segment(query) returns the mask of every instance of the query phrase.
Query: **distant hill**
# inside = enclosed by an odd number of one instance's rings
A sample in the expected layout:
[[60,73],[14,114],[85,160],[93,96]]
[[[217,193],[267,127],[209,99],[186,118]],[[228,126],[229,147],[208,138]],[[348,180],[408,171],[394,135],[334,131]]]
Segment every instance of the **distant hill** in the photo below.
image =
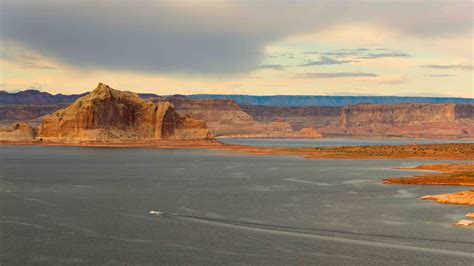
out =
[[[363,103],[380,104],[419,103],[439,103],[468,104],[474,104],[474,98],[429,97],[408,97],[386,96],[306,96],[290,95],[268,96],[236,95],[208,94],[197,94],[193,95],[188,95],[185,97],[200,99],[204,98],[215,99],[231,99],[242,105],[246,104],[264,106],[344,106]],[[9,93],[5,91],[0,91],[0,105],[14,104],[17,105],[40,105],[63,104],[69,104],[87,93],[71,95],[58,94],[54,95],[47,92],[42,92],[35,90],[26,90],[15,93]],[[158,95],[150,93],[139,94],[142,98],[159,97]]]
[[43,92],[36,90],[26,90],[15,93],[11,93],[4,91],[0,91],[0,104],[3,105],[11,104],[20,105],[45,105],[68,104],[74,102],[78,98],[86,94],[68,95],[59,94],[53,95],[47,92]]
[[472,98],[431,97],[409,97],[387,96],[308,96],[288,95],[266,96],[238,95],[205,94],[204,94],[198,94],[194,95],[190,95],[187,97],[194,98],[230,99],[235,101],[239,104],[245,104],[265,106],[345,106],[353,104],[369,103],[372,104],[388,104],[411,103],[435,103],[439,104],[443,103],[464,104],[474,104],[474,99]]

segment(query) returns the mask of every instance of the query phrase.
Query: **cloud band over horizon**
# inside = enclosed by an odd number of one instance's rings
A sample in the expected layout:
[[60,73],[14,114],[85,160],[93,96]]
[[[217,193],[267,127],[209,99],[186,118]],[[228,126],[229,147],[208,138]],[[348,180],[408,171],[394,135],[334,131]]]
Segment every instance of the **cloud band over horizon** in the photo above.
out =
[[[271,84],[289,86],[287,77],[300,76],[306,72],[303,68],[322,68],[314,73],[325,73],[327,77],[351,73],[380,73],[379,76],[406,76],[417,71],[406,72],[395,68],[404,64],[411,68],[431,69],[472,70],[472,54],[467,57],[454,56],[445,63],[446,58],[425,52],[416,44],[409,46],[410,42],[426,43],[449,42],[467,47],[465,39],[471,37],[472,48],[472,2],[468,1],[328,1],[300,1],[296,2],[278,1],[213,1],[203,2],[181,1],[98,1],[20,0],[3,0],[0,4],[0,31],[2,68],[7,69],[0,83],[15,87],[28,82],[20,76],[37,77],[34,82],[52,85],[52,71],[69,73],[71,78],[86,73],[109,73],[112,77],[124,73],[131,77],[141,77],[145,80],[166,80],[170,84],[180,84],[178,88],[206,86],[234,91],[242,88],[263,90]],[[359,44],[347,41],[355,32],[342,33],[347,26],[361,28]],[[308,93],[310,84],[303,80],[295,85],[304,87],[300,93]],[[341,87],[357,84],[330,83],[322,85],[347,90]],[[436,73],[418,73],[417,79],[426,80]],[[381,32],[372,36],[370,31],[374,27]],[[248,75],[260,77],[249,83]],[[467,81],[463,81],[463,92],[466,96]],[[467,80],[466,73],[457,77]],[[364,45],[361,49],[350,45]],[[321,37],[312,39],[311,35]],[[405,82],[408,78],[399,78]],[[423,13],[423,20],[418,19]]]

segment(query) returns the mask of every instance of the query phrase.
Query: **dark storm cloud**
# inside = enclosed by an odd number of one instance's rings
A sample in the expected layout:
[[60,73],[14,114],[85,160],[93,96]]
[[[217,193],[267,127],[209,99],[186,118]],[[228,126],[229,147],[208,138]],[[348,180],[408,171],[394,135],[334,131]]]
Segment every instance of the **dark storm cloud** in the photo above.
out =
[[423,65],[422,67],[426,68],[437,69],[445,69],[462,70],[470,70],[474,69],[474,66],[470,65],[453,64],[451,65],[438,65],[431,64],[427,65]]
[[[113,69],[157,73],[225,74],[251,71],[259,63],[265,46],[287,36],[326,28],[341,23],[373,23],[423,38],[425,36],[442,36],[464,33],[472,29],[471,1],[454,2],[416,1],[397,2],[319,1],[296,2],[284,1],[241,1],[197,2],[131,1],[105,1],[1,0],[0,13],[1,39],[27,46],[34,51],[78,67]],[[423,20],[418,19],[423,14]]]
[[372,73],[356,72],[333,72],[323,73],[319,72],[321,73],[305,73],[297,75],[296,78],[315,79],[320,79],[339,78],[360,77],[377,77],[378,75]]
[[354,61],[352,60],[336,60],[330,57],[326,56],[321,56],[319,60],[313,61],[301,65],[299,65],[304,67],[308,66],[327,65],[333,65],[344,64],[349,63]]

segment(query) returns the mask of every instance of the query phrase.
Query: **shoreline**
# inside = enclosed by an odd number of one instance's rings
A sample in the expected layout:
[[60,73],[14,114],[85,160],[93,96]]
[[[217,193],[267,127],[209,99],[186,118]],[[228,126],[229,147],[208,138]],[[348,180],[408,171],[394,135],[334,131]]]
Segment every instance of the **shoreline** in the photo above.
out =
[[332,146],[322,147],[269,147],[222,143],[217,140],[185,141],[163,140],[165,141],[141,141],[119,142],[60,142],[38,141],[0,141],[0,145],[39,146],[78,147],[117,148],[141,148],[176,149],[205,149],[229,151],[259,155],[299,155],[305,158],[348,159],[398,159],[421,160],[453,160],[470,161],[474,160],[474,143],[425,144],[387,145],[359,146],[340,146],[336,147]]
[[[430,185],[453,186],[459,186],[474,187],[474,163],[463,163],[459,164],[435,164],[419,165],[413,168],[404,168],[402,169],[419,170],[428,170],[439,171],[436,173],[431,173],[411,176],[409,177],[387,178],[383,179],[383,184],[414,185]],[[421,196],[419,199],[424,200],[431,200],[443,204],[452,204],[474,206],[474,190],[470,189],[467,190],[441,194]],[[462,219],[452,225],[473,228],[474,228],[474,214],[469,212],[465,217],[470,219]]]
[[462,163],[458,164],[433,164],[419,165],[413,168],[399,168],[406,170],[424,170],[439,171],[436,173],[427,173],[408,177],[386,178],[382,179],[384,184],[393,184],[416,185],[440,185],[463,186],[474,186],[474,163]]

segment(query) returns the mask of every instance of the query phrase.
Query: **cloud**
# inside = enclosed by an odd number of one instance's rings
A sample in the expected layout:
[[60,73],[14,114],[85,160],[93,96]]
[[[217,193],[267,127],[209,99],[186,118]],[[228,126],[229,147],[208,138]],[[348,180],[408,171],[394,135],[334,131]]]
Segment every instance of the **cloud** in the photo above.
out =
[[470,70],[474,69],[474,66],[472,65],[453,64],[449,65],[441,65],[430,64],[426,65],[421,66],[425,68],[438,69],[446,69],[463,70]]
[[457,75],[447,74],[431,74],[429,75],[425,75],[423,76],[430,77],[453,77]]
[[403,58],[408,58],[412,56],[408,54],[402,52],[398,52],[394,51],[396,52],[377,53],[370,53],[366,55],[358,57],[360,59],[369,59],[386,58],[398,58],[402,57]]
[[343,23],[368,23],[420,38],[464,34],[472,29],[472,1],[457,2],[420,0],[416,1],[369,1],[362,4],[358,1],[303,1],[295,3],[290,1],[213,1],[203,2],[159,1],[116,1],[112,0],[94,1],[90,0],[72,1],[46,0],[2,0],[0,9],[1,39],[25,45],[37,52],[60,62],[82,68],[118,70],[152,73],[179,73],[221,75],[252,71],[261,61],[264,48],[268,45],[289,36],[322,30]]
[[40,58],[34,55],[28,54],[21,54],[4,51],[0,53],[0,59],[2,59],[11,63],[12,63],[21,68],[28,69],[55,69],[57,68],[45,62]]
[[334,51],[328,52],[316,52],[318,51],[305,52],[305,54],[318,54],[324,56],[330,56],[338,58],[353,57],[360,59],[366,59],[389,58],[408,58],[412,56],[407,53],[391,49],[385,48],[357,48],[355,49],[338,49]]
[[310,79],[322,79],[341,78],[345,78],[366,77],[377,77],[378,75],[372,73],[356,72],[315,72],[313,73],[305,73],[296,75],[295,78]]
[[379,76],[361,77],[359,77],[355,78],[356,81],[373,83],[390,84],[399,84],[404,82],[408,79],[407,78],[401,75],[383,75]]
[[355,62],[352,60],[337,60],[330,58],[332,57],[325,56],[321,56],[319,60],[315,61],[308,62],[308,63],[300,65],[301,66],[305,67],[307,66],[326,65],[331,65],[344,64],[352,62]]
[[285,70],[285,66],[276,64],[265,64],[267,65],[262,65],[255,68],[258,69],[266,69],[277,70],[282,71],[280,70]]

